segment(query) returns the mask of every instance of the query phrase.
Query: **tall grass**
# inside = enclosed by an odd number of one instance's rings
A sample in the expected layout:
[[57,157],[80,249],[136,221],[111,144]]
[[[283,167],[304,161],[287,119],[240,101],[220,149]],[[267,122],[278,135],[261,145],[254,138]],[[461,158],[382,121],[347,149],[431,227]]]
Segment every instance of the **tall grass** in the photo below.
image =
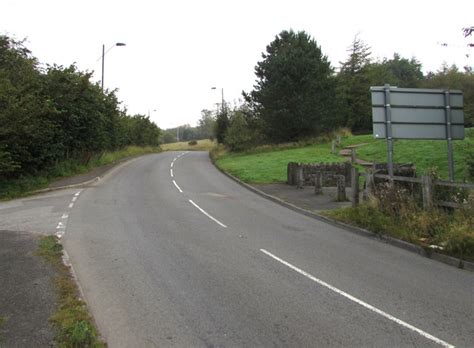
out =
[[0,199],[5,200],[24,196],[33,191],[45,188],[55,179],[86,173],[94,168],[113,163],[125,158],[152,153],[160,152],[161,148],[148,146],[144,147],[130,146],[120,150],[109,152],[105,152],[98,154],[92,156],[86,164],[83,160],[73,159],[66,160],[58,163],[49,169],[35,175],[23,176],[13,180],[4,180],[0,181]]
[[474,194],[464,196],[462,200],[464,204],[461,208],[454,211],[441,209],[423,210],[415,199],[405,189],[395,186],[383,185],[370,200],[354,208],[345,208],[324,212],[323,214],[346,223],[369,229],[373,232],[392,236],[421,246],[429,250],[435,250],[470,261],[474,261]]

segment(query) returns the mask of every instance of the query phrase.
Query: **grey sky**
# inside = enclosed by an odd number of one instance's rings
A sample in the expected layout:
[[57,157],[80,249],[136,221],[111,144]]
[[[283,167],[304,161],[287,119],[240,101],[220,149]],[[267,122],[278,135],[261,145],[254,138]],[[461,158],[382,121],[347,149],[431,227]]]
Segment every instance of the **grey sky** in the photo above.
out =
[[[100,60],[102,43],[108,48],[116,42],[125,42],[127,47],[115,47],[106,55],[105,74],[105,87],[119,89],[118,96],[130,113],[151,113],[152,119],[163,128],[189,123],[194,126],[199,118],[201,109],[215,109],[215,103],[220,102],[220,88],[224,88],[226,101],[237,101],[241,96],[241,90],[251,90],[255,79],[254,67],[268,43],[283,29],[304,30],[314,37],[335,68],[347,57],[347,48],[357,33],[372,49],[374,58],[391,57],[395,51],[406,57],[415,57],[422,62],[424,71],[437,70],[444,61],[461,67],[467,64],[474,65],[474,48],[466,48],[467,43],[474,41],[463,37],[461,28],[474,25],[474,1],[455,0],[448,2],[405,0],[391,1],[306,1],[302,0],[282,1],[245,0],[235,1],[216,0],[182,1],[103,1],[3,0],[0,15],[0,33],[10,35],[18,39],[27,38],[27,46],[42,63],[68,65],[75,62],[81,70],[95,70],[95,80],[100,80]],[[450,43],[449,47],[441,47],[442,42]],[[215,85],[219,90],[210,90]],[[471,57],[465,57],[470,50]]]

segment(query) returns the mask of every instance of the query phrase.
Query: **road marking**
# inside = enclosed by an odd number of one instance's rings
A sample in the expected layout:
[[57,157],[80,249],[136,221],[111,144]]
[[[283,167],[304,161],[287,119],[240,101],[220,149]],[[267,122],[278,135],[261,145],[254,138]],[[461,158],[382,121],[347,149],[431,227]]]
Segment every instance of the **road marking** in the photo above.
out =
[[213,217],[201,208],[195,203],[191,200],[189,200],[189,202],[202,212],[205,215],[215,222],[221,226],[225,228],[227,228],[227,226],[222,223],[218,220]]
[[169,167],[173,168],[174,162],[175,161],[171,162],[171,166]]
[[173,180],[173,183],[179,191],[181,194],[183,192],[179,186],[177,184],[175,180]]
[[70,203],[68,207],[71,208],[73,208],[74,204],[75,203]]
[[177,158],[176,156],[173,160],[174,163],[177,159]]
[[173,169],[170,169],[170,173],[171,177],[174,177],[173,173]]
[[65,225],[61,222],[59,222],[56,228],[59,229],[65,228]]
[[64,213],[61,218],[63,219],[67,219],[68,218],[68,214],[66,213]]
[[72,202],[75,202],[77,200],[77,196],[76,196],[72,198]]
[[267,251],[264,249],[259,249],[263,253],[293,270],[302,275],[319,284],[356,303],[388,319],[404,327],[409,329],[430,340],[444,347],[454,348],[455,346],[448,343],[430,334],[395,317],[343,291],[323,281],[300,269]]
[[80,195],[81,191],[79,191],[76,193],[75,194],[76,197]]

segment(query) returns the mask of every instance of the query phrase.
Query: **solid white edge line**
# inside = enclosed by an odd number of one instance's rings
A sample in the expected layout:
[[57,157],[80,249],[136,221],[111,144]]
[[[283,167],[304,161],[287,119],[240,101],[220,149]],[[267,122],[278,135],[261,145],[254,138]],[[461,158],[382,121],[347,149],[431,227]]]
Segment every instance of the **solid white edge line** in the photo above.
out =
[[173,181],[172,179],[173,183],[179,191],[181,194],[183,192],[174,179]]
[[193,205],[205,215],[212,220],[221,226],[225,228],[227,228],[227,226],[226,225],[222,223],[218,220],[213,217],[205,211],[194,202],[190,199],[189,202]]
[[452,348],[456,347],[422,330],[399,319],[347,293],[323,281],[300,269],[267,251],[264,248],[259,250],[270,257],[313,281],[362,306],[394,322],[417,333],[422,336],[444,347],[448,347]]
[[174,177],[173,173],[173,169],[170,169],[170,173],[171,177]]

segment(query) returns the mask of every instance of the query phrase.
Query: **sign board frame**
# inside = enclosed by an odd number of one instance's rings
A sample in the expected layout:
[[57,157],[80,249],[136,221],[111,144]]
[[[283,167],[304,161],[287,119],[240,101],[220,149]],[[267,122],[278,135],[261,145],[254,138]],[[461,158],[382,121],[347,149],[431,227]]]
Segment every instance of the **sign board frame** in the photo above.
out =
[[454,181],[454,168],[452,139],[464,139],[463,95],[461,91],[457,90],[427,89],[399,88],[387,84],[382,87],[371,87],[373,130],[374,137],[378,139],[387,139],[388,167],[389,175],[393,178],[393,139],[424,139],[447,140],[448,146],[449,181]]

